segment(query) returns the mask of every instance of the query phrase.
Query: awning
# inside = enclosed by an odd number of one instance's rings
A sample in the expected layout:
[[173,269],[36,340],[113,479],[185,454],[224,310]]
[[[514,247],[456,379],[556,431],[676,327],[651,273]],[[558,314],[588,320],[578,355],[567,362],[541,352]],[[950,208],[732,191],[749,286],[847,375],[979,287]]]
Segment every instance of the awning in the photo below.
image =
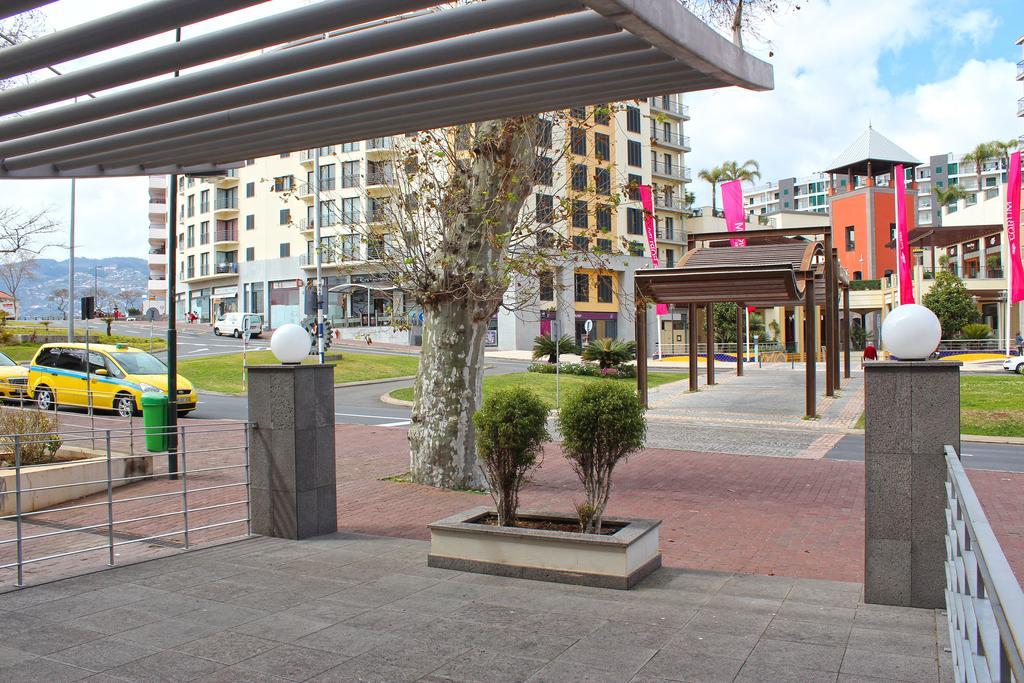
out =
[[[12,88],[0,93],[0,115],[19,114],[0,123],[0,177],[20,178],[108,176],[214,171],[242,160],[327,144],[381,137],[487,119],[656,95],[732,86],[761,90],[773,87],[772,67],[742,51],[672,0],[494,0],[439,10],[434,0],[329,0],[189,38],[187,24],[251,4],[255,0],[158,0],[74,28],[0,51],[0,73],[11,77],[68,59],[90,55],[167,29],[169,5],[179,9],[175,20],[186,26],[184,40]],[[177,78],[168,77],[174,70],[200,67]],[[68,100],[99,92],[95,99]],[[24,8],[46,3],[22,1]]]

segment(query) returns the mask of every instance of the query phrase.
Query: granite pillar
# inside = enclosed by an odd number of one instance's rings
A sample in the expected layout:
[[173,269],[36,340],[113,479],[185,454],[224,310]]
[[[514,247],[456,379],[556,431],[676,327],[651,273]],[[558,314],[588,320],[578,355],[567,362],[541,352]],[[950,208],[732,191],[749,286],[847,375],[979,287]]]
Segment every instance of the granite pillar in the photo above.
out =
[[951,445],[960,453],[960,363],[945,361],[875,361],[865,365],[865,565],[864,602],[869,603],[926,608],[944,607],[945,571],[945,492],[946,472],[944,445]]
[[250,446],[251,512],[253,533],[297,540],[337,531],[335,446],[334,442],[334,382],[333,365],[296,365],[251,366],[248,370],[248,398],[249,420],[254,424]]

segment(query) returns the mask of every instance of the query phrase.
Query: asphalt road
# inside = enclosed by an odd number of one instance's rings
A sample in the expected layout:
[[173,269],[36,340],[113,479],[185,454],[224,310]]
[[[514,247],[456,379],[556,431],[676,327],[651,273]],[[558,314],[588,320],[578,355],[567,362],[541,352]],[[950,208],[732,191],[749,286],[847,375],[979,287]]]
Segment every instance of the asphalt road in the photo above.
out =
[[[1024,445],[1000,444],[963,441],[962,446],[962,458],[966,468],[1017,472],[1024,472]],[[826,455],[827,459],[835,460],[864,461],[864,435],[854,434],[843,437]]]

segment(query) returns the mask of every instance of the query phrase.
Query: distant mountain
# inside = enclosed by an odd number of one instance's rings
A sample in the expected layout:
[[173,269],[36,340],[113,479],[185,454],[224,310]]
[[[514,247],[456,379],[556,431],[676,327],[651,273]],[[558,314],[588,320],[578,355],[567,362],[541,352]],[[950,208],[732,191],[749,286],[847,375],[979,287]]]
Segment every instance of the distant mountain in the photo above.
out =
[[[149,266],[145,259],[130,257],[110,257],[101,259],[75,258],[75,295],[76,299],[91,293],[95,283],[101,291],[110,292],[114,297],[124,290],[139,290],[145,293],[148,283]],[[22,284],[18,294],[21,317],[58,317],[60,312],[48,298],[55,289],[68,287],[68,260],[38,259],[36,275],[31,281]],[[124,303],[118,302],[121,309],[125,308]],[[104,302],[97,302],[98,307]]]

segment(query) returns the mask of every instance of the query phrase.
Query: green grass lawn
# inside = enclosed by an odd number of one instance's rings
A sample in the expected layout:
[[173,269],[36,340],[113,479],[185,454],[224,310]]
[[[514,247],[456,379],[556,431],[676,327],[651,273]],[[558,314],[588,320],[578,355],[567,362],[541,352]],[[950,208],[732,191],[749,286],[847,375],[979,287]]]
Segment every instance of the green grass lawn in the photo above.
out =
[[[335,366],[335,383],[383,379],[416,374],[419,357],[393,355],[354,353],[345,351],[340,361],[327,361]],[[192,382],[198,389],[228,393],[242,393],[242,353],[179,361],[178,372]],[[255,351],[247,354],[247,365],[279,364],[270,351]],[[305,362],[315,363],[315,356]]]
[[[555,401],[555,375],[525,372],[485,376],[483,382],[484,395],[495,389],[513,386],[528,386],[553,408]],[[572,375],[560,375],[560,389],[562,396],[571,389],[596,382],[620,382],[635,386],[636,379],[613,379]],[[688,375],[684,373],[650,372],[649,377],[649,386],[653,387],[675,381],[687,379]],[[390,392],[391,397],[401,400],[413,401],[413,388],[407,387]]]
[[[37,342],[13,342],[8,344],[0,345],[0,351],[9,356],[13,361],[28,361],[34,356],[36,351],[41,344]],[[103,344],[115,344],[122,343],[146,351],[150,350],[150,343],[148,338],[120,335],[94,335],[90,337],[90,343]],[[155,335],[152,341],[152,351],[162,351],[166,346],[166,340]]]
[[[1016,375],[995,375],[991,376],[961,376],[961,432],[965,434],[1024,437],[1024,378]],[[854,427],[863,430],[865,420],[863,412]]]

